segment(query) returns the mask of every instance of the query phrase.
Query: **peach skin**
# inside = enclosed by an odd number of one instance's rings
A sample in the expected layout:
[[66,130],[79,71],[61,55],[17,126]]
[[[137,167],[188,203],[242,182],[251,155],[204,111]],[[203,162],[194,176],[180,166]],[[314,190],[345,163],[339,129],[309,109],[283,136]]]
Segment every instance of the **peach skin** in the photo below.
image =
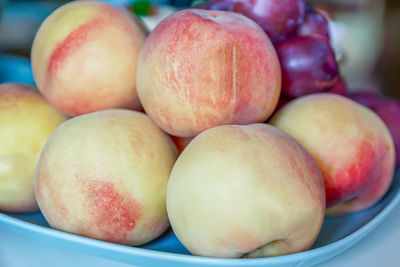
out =
[[24,84],[6,83],[0,85],[0,210],[8,212],[31,212],[39,210],[35,199],[34,192],[34,179],[35,169],[39,159],[39,155],[47,139],[57,126],[68,118],[55,109],[43,98],[32,90],[32,86]]
[[138,55],[145,39],[145,34],[135,18],[127,11],[106,3],[98,1],[75,1],[66,4],[57,9],[42,23],[35,37],[32,47],[31,55],[32,65],[35,81],[40,91],[49,102],[67,115],[74,116],[110,108],[121,108],[140,109],[141,107],[136,88],[136,68]]
[[110,242],[128,245],[141,245],[161,235],[169,226],[166,209],[166,187],[170,173],[177,156],[177,149],[172,140],[143,113],[127,110],[110,109],[75,117],[58,127],[47,142],[40,157],[35,180],[35,193],[40,208],[48,223],[54,228],[81,235]]
[[281,68],[274,48],[268,37],[260,27],[253,21],[240,14],[224,11],[212,11],[196,9],[188,9],[179,11],[165,19],[151,32],[144,45],[139,57],[137,73],[137,84],[139,97],[146,112],[162,129],[172,135],[180,137],[193,137],[204,130],[218,125],[233,124],[246,124],[265,121],[272,113],[277,104],[280,93],[281,83]]
[[320,231],[325,211],[325,196],[324,185],[320,170],[311,155],[293,138],[274,127],[266,124],[254,124],[246,126],[238,125],[218,126],[204,131],[192,140],[179,157],[172,171],[167,189],[167,211],[173,231],[185,247],[193,254],[203,256],[231,258],[246,257],[265,257],[289,254],[306,250],[310,248]]
[[335,94],[321,93],[302,97],[290,102],[277,112],[271,120],[271,124],[291,135],[311,153],[317,162],[322,172],[325,181],[327,208],[327,215],[340,215],[359,211],[369,208],[382,198],[390,186],[394,172],[395,156],[393,140],[384,122],[371,110],[347,98]]

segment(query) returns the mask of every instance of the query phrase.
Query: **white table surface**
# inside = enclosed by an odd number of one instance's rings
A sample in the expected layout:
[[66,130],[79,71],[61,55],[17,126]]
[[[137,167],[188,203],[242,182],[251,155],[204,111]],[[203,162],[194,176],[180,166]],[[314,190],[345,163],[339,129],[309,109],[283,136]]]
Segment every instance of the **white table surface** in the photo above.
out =
[[336,256],[336,257],[318,265],[318,267],[364,267],[400,267],[400,205],[396,205],[398,206],[368,235],[355,245],[345,252]]

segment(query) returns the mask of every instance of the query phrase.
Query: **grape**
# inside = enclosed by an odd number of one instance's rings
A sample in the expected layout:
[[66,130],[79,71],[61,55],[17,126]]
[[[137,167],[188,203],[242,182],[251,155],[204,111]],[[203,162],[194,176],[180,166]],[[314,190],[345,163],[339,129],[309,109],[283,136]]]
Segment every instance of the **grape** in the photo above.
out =
[[290,98],[284,95],[281,95],[278,102],[276,109],[276,111],[277,111],[283,107],[292,100],[294,99],[292,98]]
[[396,155],[396,166],[400,166],[400,102],[393,99],[385,99],[373,106],[373,110],[380,116],[387,126],[392,136],[395,145]]
[[307,35],[316,34],[321,35],[329,39],[329,34],[328,21],[326,17],[311,6],[307,5],[303,24],[299,27],[298,31],[298,35],[307,36]]
[[233,8],[235,0],[229,0],[231,1],[223,0],[209,0],[204,3],[200,4],[194,6],[194,8],[206,9],[211,10],[218,10],[229,11],[233,11]]
[[347,96],[347,89],[346,85],[344,81],[341,77],[338,77],[338,79],[334,86],[326,92],[338,94],[343,96]]
[[[333,87],[328,91],[325,92],[337,94],[344,96],[347,96],[347,89],[346,85],[344,81],[341,77],[338,77],[337,81]],[[273,114],[269,117],[272,118],[275,113],[277,112],[288,103],[293,100],[296,99],[288,96],[284,94],[281,94],[276,108]],[[269,120],[265,121],[268,122],[268,121]]]
[[205,3],[194,7],[215,10],[220,10],[231,11],[243,14],[256,22],[268,35],[273,43],[276,43],[284,40],[289,37],[296,35],[298,27],[302,24],[305,11],[305,5],[303,0],[209,0]]
[[[344,96],[347,96],[347,88],[344,81],[341,77],[338,77],[337,81],[333,87],[328,91],[325,92],[327,92],[337,94]],[[288,103],[293,100],[296,99],[288,96],[284,94],[281,94],[276,108],[273,115],[272,114],[270,118],[272,118],[275,113],[277,112]]]
[[376,93],[371,91],[362,90],[358,90],[354,93],[350,94],[350,98],[359,103],[363,105],[372,109],[375,106],[380,102],[382,101],[382,96]]
[[357,102],[371,109],[384,121],[390,132],[393,138],[395,146],[396,154],[396,166],[400,166],[400,101],[393,99],[385,98],[378,94],[374,92],[368,91],[358,91],[358,92],[351,94],[350,97]]
[[275,47],[281,64],[282,72],[282,92],[290,97],[297,97],[308,94],[327,91],[334,86],[338,79],[338,69],[333,50],[330,45],[328,39],[319,35],[311,35],[309,36],[299,36],[291,38],[279,43]]
[[293,98],[288,97],[285,95],[281,94],[278,101],[277,105],[273,113],[265,122],[266,123],[270,123],[270,121],[274,116],[277,112],[278,112],[287,104],[291,101],[295,99]]

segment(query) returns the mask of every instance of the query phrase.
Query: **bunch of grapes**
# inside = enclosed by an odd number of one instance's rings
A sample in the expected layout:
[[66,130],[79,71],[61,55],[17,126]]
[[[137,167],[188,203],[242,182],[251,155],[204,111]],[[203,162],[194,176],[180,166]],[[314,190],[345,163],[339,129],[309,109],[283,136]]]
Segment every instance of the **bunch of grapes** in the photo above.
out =
[[281,64],[282,72],[282,88],[281,105],[289,101],[294,98],[313,93],[322,92],[330,92],[346,95],[346,86],[338,71],[338,64],[336,60],[334,51],[330,43],[330,39],[327,18],[317,10],[310,6],[305,4],[303,0],[209,0],[203,3],[194,5],[195,8],[202,8],[212,10],[220,10],[231,11],[243,14],[256,22],[267,34],[275,46]]
[[348,93],[345,82],[340,75],[334,51],[330,43],[328,20],[323,14],[310,5],[306,5],[303,0],[204,0],[193,7],[214,10],[222,10],[240,13],[255,21],[266,33],[274,45],[280,61],[282,72],[282,91],[277,108],[278,110],[294,98],[313,93],[326,92],[339,94],[350,98],[371,109],[383,119],[392,135],[396,147],[397,159],[396,165],[400,167],[400,128],[399,123],[400,101],[369,92]]

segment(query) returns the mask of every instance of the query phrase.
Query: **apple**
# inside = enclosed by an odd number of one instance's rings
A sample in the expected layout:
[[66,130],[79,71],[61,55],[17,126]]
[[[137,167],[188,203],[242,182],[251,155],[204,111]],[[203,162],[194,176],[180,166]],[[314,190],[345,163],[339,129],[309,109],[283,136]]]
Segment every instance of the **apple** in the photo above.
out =
[[178,158],[170,176],[167,189],[167,210],[173,231],[185,247],[194,255],[229,258],[248,257],[263,257],[283,255],[303,251],[310,248],[320,231],[325,211],[325,196],[324,185],[320,170],[311,155],[293,138],[269,124],[252,124],[250,125],[228,125],[215,127],[204,131],[194,138]]
[[34,192],[34,179],[35,169],[39,159],[39,154],[47,139],[57,126],[68,118],[55,109],[44,99],[38,94],[33,91],[33,87],[26,84],[8,83],[4,83],[0,85],[0,210],[7,212],[33,212],[38,210],[38,206],[35,199]]
[[38,31],[33,42],[31,54],[32,66],[35,81],[40,91],[49,102],[64,113],[74,116],[110,108],[121,108],[140,109],[141,107],[136,88],[136,69],[138,56],[145,39],[145,34],[135,17],[127,11],[101,1],[73,1],[58,8],[43,22]]
[[334,215],[340,215],[365,210],[379,201],[384,195],[390,186],[394,171],[395,156],[393,140],[384,122],[371,110],[343,96],[327,93],[320,93],[302,97],[292,101],[284,106],[281,110],[277,112],[271,120],[271,124],[292,136],[310,152],[318,163],[325,181],[327,208],[327,214]]
[[162,234],[169,226],[166,209],[166,187],[170,173],[177,156],[177,150],[170,137],[163,132],[144,113],[128,110],[109,109],[75,117],[59,126],[49,139],[42,151],[35,178],[35,193],[40,208],[47,221],[53,228],[72,233],[110,242],[128,245],[140,245],[146,243]]
[[137,87],[140,100],[146,112],[154,121],[157,125],[170,134],[180,137],[193,137],[202,131],[215,126],[229,124],[246,124],[265,121],[273,112],[277,104],[280,92],[281,82],[281,72],[279,62],[274,48],[268,37],[256,23],[242,15],[226,11],[212,11],[197,9],[186,9],[175,13],[164,20],[150,33],[140,53],[137,72]]

